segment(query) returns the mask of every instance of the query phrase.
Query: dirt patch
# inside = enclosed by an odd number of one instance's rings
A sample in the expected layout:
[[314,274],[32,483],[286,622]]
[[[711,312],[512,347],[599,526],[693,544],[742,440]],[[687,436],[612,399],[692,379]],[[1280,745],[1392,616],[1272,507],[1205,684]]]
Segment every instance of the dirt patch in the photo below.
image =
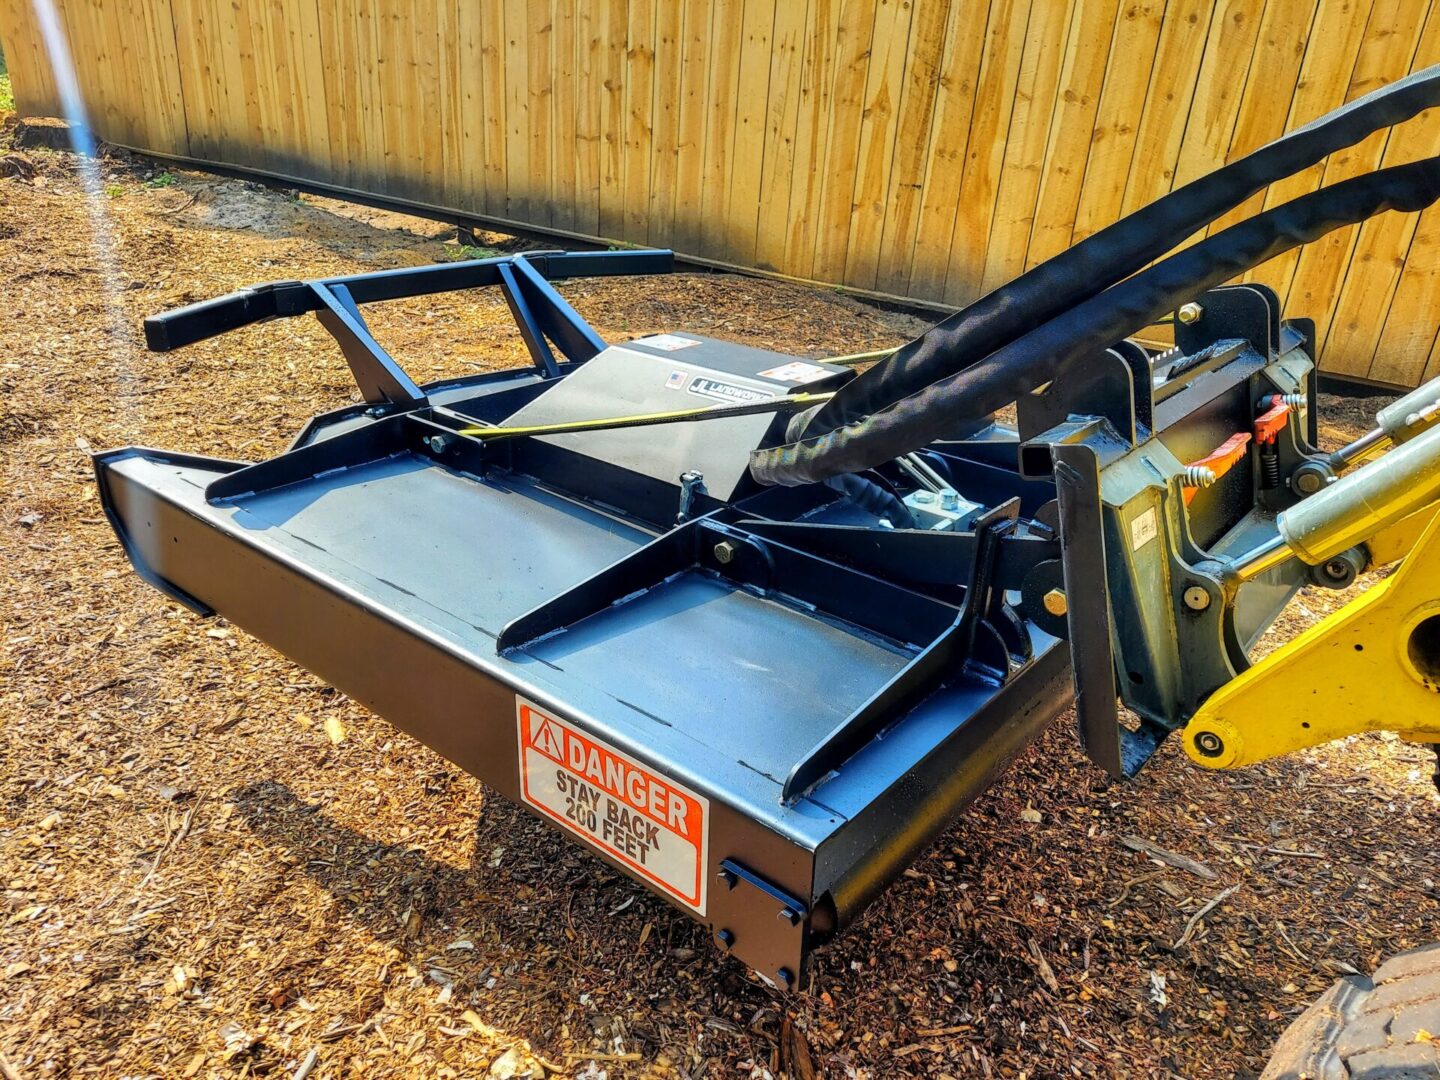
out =
[[[112,161],[106,169],[117,248],[108,262],[95,253],[78,190],[62,156],[35,149],[36,177],[0,181],[0,260],[10,281],[0,332],[0,537],[4,545],[0,717],[0,1050],[21,1076],[291,1076],[313,1050],[316,1076],[478,1076],[527,1067],[586,1077],[812,1075],[836,1076],[1236,1076],[1254,1072],[1287,1020],[1339,973],[1440,935],[1436,813],[1428,753],[1397,741],[1366,737],[1232,775],[1201,774],[1172,745],[1132,784],[1111,784],[1083,761],[1067,721],[1048,733],[817,964],[802,992],[781,997],[720,956],[697,926],[241,631],[179,610],[132,574],[96,502],[87,451],[131,442],[253,460],[280,451],[310,415],[356,398],[339,352],[313,320],[278,321],[163,356],[143,352],[136,327],[144,315],[254,283],[433,261],[456,253],[436,226],[245,185]],[[684,328],[813,357],[901,342],[921,324],[821,290],[722,275],[679,275],[647,281],[571,281],[561,291],[609,338]],[[524,363],[524,348],[497,293],[419,298],[370,308],[377,334],[419,380]],[[1207,864],[1215,880],[1157,864],[1125,843],[1136,835]],[[1270,645],[1346,599],[1309,590]],[[1176,946],[1198,908],[1233,885],[1239,887]],[[1335,439],[1358,432],[1359,411],[1325,429]]]

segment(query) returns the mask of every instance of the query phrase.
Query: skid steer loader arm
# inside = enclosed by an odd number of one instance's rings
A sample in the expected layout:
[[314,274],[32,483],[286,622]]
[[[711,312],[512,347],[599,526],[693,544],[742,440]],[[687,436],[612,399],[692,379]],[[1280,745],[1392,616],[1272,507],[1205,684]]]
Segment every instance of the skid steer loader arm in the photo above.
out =
[[[1363,543],[1371,568],[1401,561],[1392,574],[1210,695],[1184,728],[1184,748],[1196,763],[1214,769],[1239,767],[1357,733],[1390,730],[1411,741],[1440,745],[1440,506],[1434,501],[1440,489],[1440,429],[1435,386],[1428,386],[1381,413],[1377,430],[1355,445],[1355,454],[1339,453],[1334,464],[1344,467],[1348,458],[1370,461],[1279,516],[1277,540],[1236,571],[1241,579],[1291,557],[1315,566]],[[1399,444],[1382,457],[1369,458],[1376,445]]]

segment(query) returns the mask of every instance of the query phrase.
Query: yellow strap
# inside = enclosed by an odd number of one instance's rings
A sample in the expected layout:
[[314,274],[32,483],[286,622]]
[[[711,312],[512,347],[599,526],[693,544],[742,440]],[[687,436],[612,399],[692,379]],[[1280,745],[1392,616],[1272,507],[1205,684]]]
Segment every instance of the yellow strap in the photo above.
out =
[[725,405],[614,417],[596,418],[539,425],[504,427],[475,426],[459,429],[458,434],[471,436],[487,441],[510,438],[579,432],[705,419],[720,419],[730,416],[752,415],[760,410],[757,406],[772,405],[777,409],[821,403],[830,399],[834,392],[816,394],[802,392],[738,406]]

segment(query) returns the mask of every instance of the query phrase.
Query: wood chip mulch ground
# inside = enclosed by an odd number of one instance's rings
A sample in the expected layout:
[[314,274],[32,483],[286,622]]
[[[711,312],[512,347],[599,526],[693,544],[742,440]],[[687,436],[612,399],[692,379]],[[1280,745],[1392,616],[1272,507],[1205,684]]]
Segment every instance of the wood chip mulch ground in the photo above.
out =
[[[699,927],[241,631],[182,611],[133,575],[96,502],[89,451],[133,442],[248,460],[279,452],[309,416],[355,398],[341,357],[313,319],[272,323],[164,356],[144,353],[136,329],[144,315],[264,280],[416,264],[457,256],[440,225],[133,162],[107,161],[101,207],[114,248],[104,253],[68,155],[29,149],[0,186],[0,626],[0,1064],[6,1077],[464,1076],[665,1077],[1225,1077],[1253,1075],[1286,1022],[1342,972],[1371,969],[1384,955],[1440,937],[1440,812],[1429,751],[1388,738],[1363,738],[1225,776],[1197,771],[1172,744],[1132,783],[1110,783],[1082,759],[1067,719],[1046,735],[817,964],[800,992],[782,997],[718,954]],[[681,274],[665,280],[571,282],[563,290],[609,339],[683,328],[800,354],[834,354],[898,343],[921,324],[822,290],[722,275]],[[376,332],[419,380],[525,362],[499,293],[398,302],[374,311]],[[1267,643],[1289,636],[1347,597],[1308,590]],[[1376,403],[1328,399],[1332,440],[1359,432]]]

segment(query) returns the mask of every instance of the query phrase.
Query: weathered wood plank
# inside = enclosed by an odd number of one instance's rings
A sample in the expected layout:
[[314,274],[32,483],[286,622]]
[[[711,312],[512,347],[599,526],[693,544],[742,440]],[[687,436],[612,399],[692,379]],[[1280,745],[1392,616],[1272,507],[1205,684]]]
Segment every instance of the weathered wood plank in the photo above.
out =
[[672,244],[675,208],[678,148],[680,138],[680,116],[683,87],[681,80],[685,6],[663,0],[656,7],[652,134],[650,144],[650,181],[645,225],[647,242],[657,247]]
[[879,250],[883,235],[898,126],[912,16],[912,5],[904,0],[880,0],[875,14],[857,153],[857,174],[850,215],[844,279],[845,284],[873,290],[878,272]]
[[811,0],[808,33],[804,48],[795,134],[795,152],[789,195],[789,211],[781,272],[800,277],[811,277],[816,235],[820,219],[820,205],[827,159],[829,103],[833,87],[833,75],[839,26],[841,0]]
[[1073,6],[1056,105],[1051,121],[1034,218],[1025,257],[1027,269],[1065,250],[1070,244],[1084,178],[1086,160],[1095,127],[1111,37],[1115,27],[1118,0],[1088,0]]
[[980,294],[986,252],[1005,153],[1004,134],[1008,129],[1019,84],[1032,0],[998,0],[992,7],[986,47],[970,131],[944,294],[947,304],[964,306]]
[[1059,81],[1069,23],[1068,12],[1062,5],[1043,4],[1033,7],[1009,128],[1005,138],[1005,150],[989,235],[986,245],[980,292],[985,294],[1022,273],[1033,221]]
[[950,3],[939,1],[918,5],[913,18],[885,209],[885,219],[875,256],[875,280],[871,288],[901,296],[909,290],[911,260],[919,221],[927,152],[929,148],[940,87]]
[[702,249],[702,223],[705,168],[706,129],[709,111],[709,61],[711,6],[709,0],[685,0],[680,58],[680,89],[673,206],[672,242],[677,250],[698,254]]
[[811,275],[820,280],[837,281],[843,279],[855,185],[860,135],[877,0],[842,0],[837,39],[837,48],[828,119],[827,152],[819,201],[817,228]]
[[630,0],[626,35],[627,45],[623,82],[625,98],[625,112],[623,136],[623,218],[619,238],[631,242],[644,243],[648,237],[649,221],[655,72],[654,65],[655,52],[654,41],[656,8],[654,0]]
[[772,47],[771,43],[777,9],[785,0],[745,0],[735,110],[735,128],[731,149],[725,230],[718,257],[740,266],[754,264],[765,149]]
[[909,296],[934,299],[943,295],[970,137],[970,130],[987,41],[988,12],[984,5],[961,2],[952,3],[946,33],[946,42],[921,195],[919,217],[911,262]]
[[[1331,232],[1299,253],[1286,302],[1287,311],[1310,314],[1316,323],[1316,340],[1327,361],[1337,361],[1334,370],[1365,374],[1373,356],[1332,356],[1327,344],[1333,308],[1339,297],[1361,229],[1354,226]],[[1423,23],[1423,14],[1414,4],[1396,0],[1376,0],[1346,96],[1352,98],[1367,93],[1411,69]],[[1350,148],[1331,155],[1324,174],[1325,186],[1374,170],[1388,156],[1393,164],[1399,158],[1386,152],[1393,134],[1383,130]],[[1396,130],[1393,135],[1397,150],[1401,150],[1402,133]]]

